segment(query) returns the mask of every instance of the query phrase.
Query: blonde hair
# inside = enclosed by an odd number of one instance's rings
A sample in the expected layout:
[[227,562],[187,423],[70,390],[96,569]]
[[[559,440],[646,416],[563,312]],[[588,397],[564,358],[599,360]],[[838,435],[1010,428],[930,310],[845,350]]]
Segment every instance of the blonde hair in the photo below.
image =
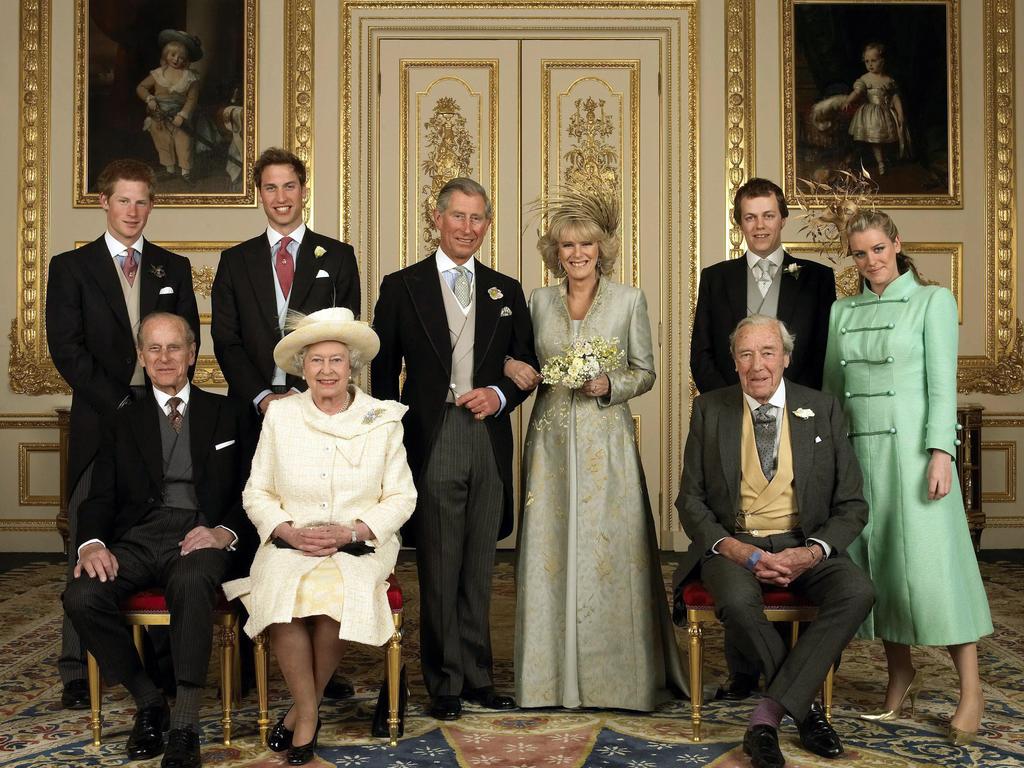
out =
[[[899,235],[898,229],[890,216],[882,210],[860,209],[848,218],[845,224],[844,232],[847,245],[851,235],[870,230],[878,230],[891,241],[895,242]],[[898,273],[903,274],[911,270],[917,283],[924,283],[913,260],[901,250],[896,255],[896,264]],[[862,278],[862,283],[870,283]]]
[[600,275],[612,274],[620,253],[621,245],[619,234],[619,207],[617,198],[605,193],[569,186],[552,196],[544,210],[547,218],[547,230],[538,240],[537,247],[545,266],[558,278],[564,277],[566,273],[558,258],[559,244],[570,233],[579,239],[596,243],[598,247],[598,261],[597,268]]

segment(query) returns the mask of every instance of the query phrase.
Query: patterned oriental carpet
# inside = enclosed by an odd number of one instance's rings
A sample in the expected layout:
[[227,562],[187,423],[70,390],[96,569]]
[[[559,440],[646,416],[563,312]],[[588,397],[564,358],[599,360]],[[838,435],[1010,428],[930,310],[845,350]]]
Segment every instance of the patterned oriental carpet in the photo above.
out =
[[[415,568],[406,561],[398,569],[407,597],[404,659],[409,666],[411,691],[404,738],[394,750],[368,733],[382,668],[382,651],[354,646],[341,667],[357,686],[354,700],[324,704],[319,758],[310,765],[404,768],[439,766],[506,768],[575,767],[658,768],[665,766],[750,766],[740,744],[752,704],[708,703],[702,743],[690,743],[688,702],[672,702],[654,714],[642,716],[623,711],[540,710],[494,713],[468,706],[461,720],[443,725],[423,714],[428,703],[418,665],[418,624]],[[927,685],[918,698],[916,715],[884,724],[858,720],[856,713],[880,706],[885,691],[884,661],[880,644],[857,641],[847,650],[835,684],[834,723],[846,746],[846,754],[836,762],[818,758],[800,749],[793,723],[784,723],[781,735],[788,766],[863,766],[893,768],[916,766],[1024,766],[1024,570],[1023,564],[995,563],[982,566],[997,632],[981,641],[979,652],[987,706],[979,741],[967,748],[952,747],[942,736],[955,704],[956,677],[948,656],[943,649],[918,649],[913,653]],[[123,746],[132,722],[133,704],[122,688],[106,692],[104,703],[104,744],[91,747],[87,712],[66,712],[59,708],[60,683],[55,671],[60,625],[61,565],[39,563],[13,569],[0,576],[0,764],[6,768],[127,765]],[[283,766],[284,758],[256,745],[256,693],[251,691],[234,713],[235,735],[231,748],[220,745],[219,702],[213,678],[218,666],[214,662],[204,708],[204,765],[223,767]],[[511,692],[514,602],[513,565],[502,561],[496,573],[493,621],[498,689]],[[721,630],[712,626],[706,633],[705,691],[708,698],[724,675]],[[282,680],[274,667],[271,678],[271,721],[288,706]],[[685,650],[686,633],[677,629],[677,639]],[[673,566],[666,561],[663,572],[668,581]],[[138,765],[159,766],[159,758]]]

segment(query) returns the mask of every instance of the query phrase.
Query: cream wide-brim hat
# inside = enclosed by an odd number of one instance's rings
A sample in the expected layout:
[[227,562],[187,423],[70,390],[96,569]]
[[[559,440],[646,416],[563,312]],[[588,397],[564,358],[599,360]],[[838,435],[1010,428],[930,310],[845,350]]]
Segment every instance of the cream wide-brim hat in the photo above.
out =
[[302,377],[302,368],[296,366],[296,354],[306,347],[323,341],[336,341],[344,344],[352,350],[356,350],[363,364],[369,363],[379,351],[380,339],[367,323],[355,320],[352,311],[342,306],[319,310],[304,316],[293,312],[287,325],[293,329],[276,344],[274,351],[274,359],[277,366],[288,373]]

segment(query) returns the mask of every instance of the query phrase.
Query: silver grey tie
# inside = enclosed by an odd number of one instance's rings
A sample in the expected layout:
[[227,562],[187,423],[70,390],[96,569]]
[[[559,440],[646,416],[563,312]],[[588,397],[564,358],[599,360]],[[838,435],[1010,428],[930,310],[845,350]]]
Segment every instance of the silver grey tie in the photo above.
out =
[[755,266],[759,269],[760,274],[757,278],[757,284],[762,296],[766,295],[771,286],[772,280],[776,265],[770,260],[766,258],[760,258]]
[[468,267],[460,266],[456,266],[455,269],[457,273],[453,287],[453,292],[460,304],[464,309],[469,306],[471,298],[471,290]]
[[760,464],[764,475],[770,482],[773,478],[775,473],[775,443],[777,428],[775,412],[776,406],[769,404],[763,404],[754,411],[753,416],[755,442],[758,452]]

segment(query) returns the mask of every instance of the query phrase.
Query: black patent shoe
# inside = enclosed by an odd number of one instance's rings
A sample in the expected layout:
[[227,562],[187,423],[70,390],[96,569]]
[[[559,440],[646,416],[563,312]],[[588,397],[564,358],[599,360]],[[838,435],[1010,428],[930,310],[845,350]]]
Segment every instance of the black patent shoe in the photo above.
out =
[[845,751],[837,734],[828,721],[819,705],[814,703],[803,722],[797,724],[800,737],[801,745],[810,752],[823,757],[832,759],[840,756]]
[[496,710],[511,710],[516,708],[516,703],[513,697],[506,695],[497,693],[492,686],[487,686],[479,688],[465,690],[462,694],[462,698],[472,703],[487,709]]
[[164,746],[162,732],[168,727],[170,713],[166,701],[159,704],[144,708],[136,712],[133,727],[126,745],[126,751],[129,759],[134,760],[148,759],[160,754]]
[[354,694],[354,686],[350,681],[340,676],[335,676],[330,679],[326,685],[324,691],[324,697],[333,700],[341,700],[351,698]]
[[202,765],[199,736],[192,727],[170,730],[167,740],[167,746],[161,762],[161,768],[198,768]]
[[718,688],[715,695],[715,700],[739,701],[749,698],[753,692],[757,689],[759,676],[742,673],[736,673],[726,681],[726,683]]
[[86,680],[82,679],[77,679],[66,682],[63,686],[61,697],[61,704],[63,708],[71,710],[85,710],[90,708],[90,702],[88,684]]
[[303,765],[310,762],[315,756],[315,751],[317,746],[318,736],[322,723],[318,717],[317,725],[312,739],[308,744],[298,746],[293,745],[289,748],[287,756],[287,765]]
[[292,747],[293,731],[287,728],[284,723],[287,712],[276,723],[267,735],[266,745],[271,751],[278,752],[284,752]]
[[779,745],[777,729],[767,725],[756,725],[749,728],[745,733],[743,741],[743,752],[750,756],[753,768],[784,768],[785,760]]

